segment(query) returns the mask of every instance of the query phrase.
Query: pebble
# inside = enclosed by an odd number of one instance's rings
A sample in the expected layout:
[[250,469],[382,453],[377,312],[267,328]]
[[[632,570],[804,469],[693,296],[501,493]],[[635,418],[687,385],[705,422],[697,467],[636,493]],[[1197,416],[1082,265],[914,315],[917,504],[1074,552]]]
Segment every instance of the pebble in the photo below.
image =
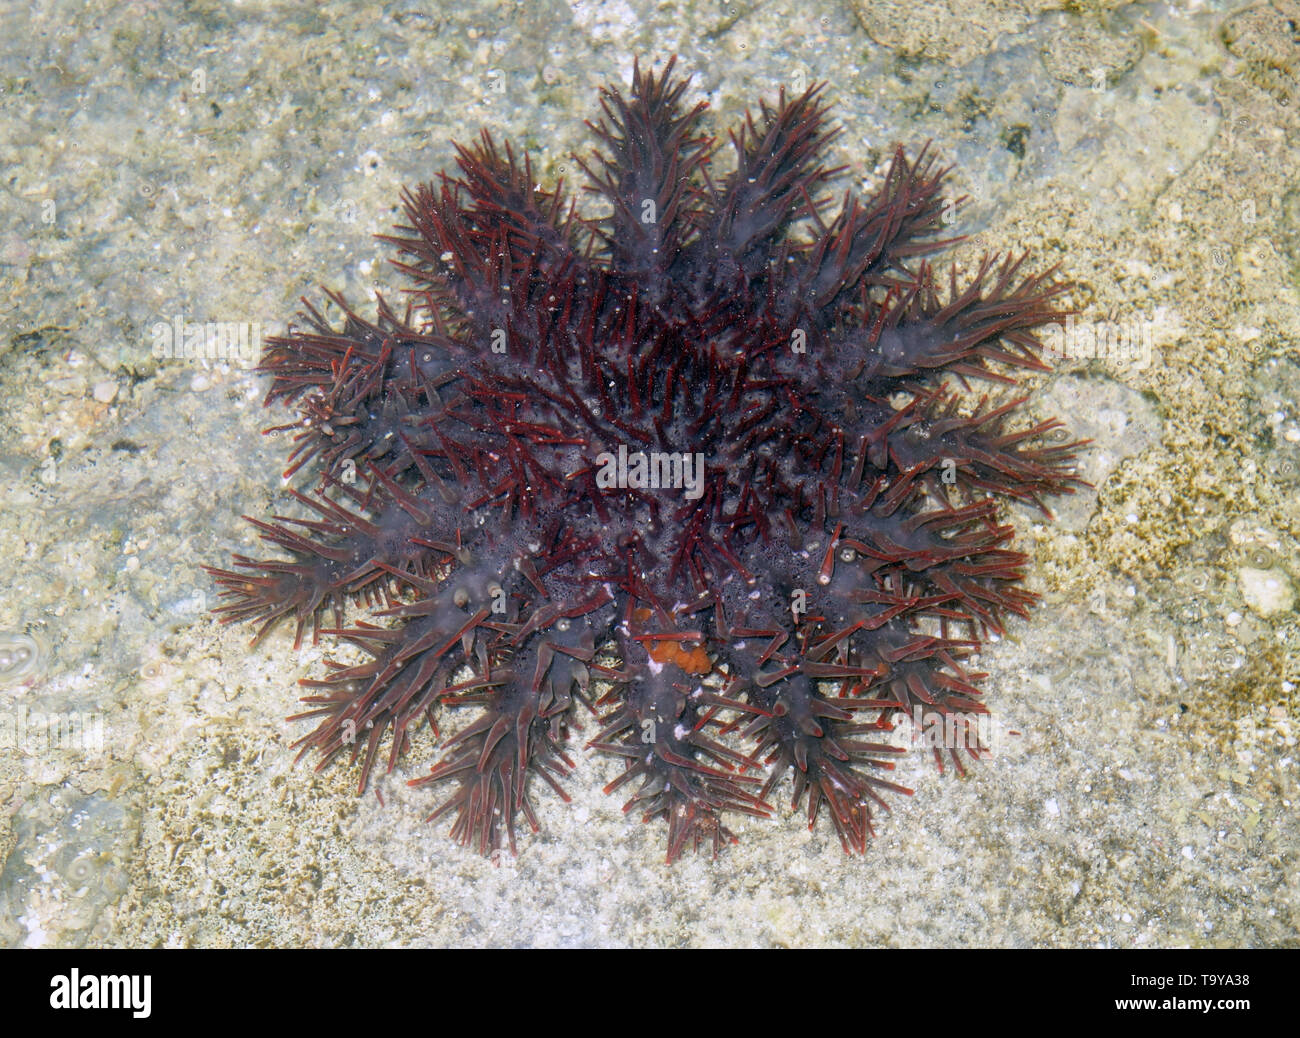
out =
[[1243,566],[1238,572],[1238,581],[1243,598],[1252,611],[1263,617],[1290,610],[1295,602],[1295,593],[1285,572],[1277,568],[1264,570]]
[[100,403],[111,404],[116,398],[118,391],[118,385],[116,381],[110,380],[105,380],[95,384],[92,390],[93,399]]
[[48,647],[42,639],[23,633],[0,632],[0,681],[7,683],[18,683],[41,673],[43,669]]

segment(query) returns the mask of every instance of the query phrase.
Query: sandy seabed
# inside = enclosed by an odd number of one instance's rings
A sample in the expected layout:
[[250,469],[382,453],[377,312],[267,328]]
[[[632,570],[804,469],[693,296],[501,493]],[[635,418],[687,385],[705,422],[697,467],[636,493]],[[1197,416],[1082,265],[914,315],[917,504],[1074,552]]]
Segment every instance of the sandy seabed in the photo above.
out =
[[[0,581],[0,939],[9,946],[735,945],[1294,946],[1300,917],[1297,810],[1300,536],[1300,101],[1296,3],[1059,4],[1041,0],[658,4],[643,0],[471,3],[271,4],[52,3],[0,13],[0,393],[0,471],[6,479],[0,550],[13,563]],[[898,140],[913,149],[932,139],[969,202],[953,257],[967,270],[983,251],[1028,251],[1035,270],[1059,263],[1080,315],[1060,332],[1056,372],[1033,380],[1035,413],[1056,414],[1095,445],[1084,466],[1095,489],[1062,502],[1055,523],[1012,509],[1042,606],[981,655],[999,735],[994,756],[956,779],[913,752],[897,777],[917,793],[894,801],[864,859],[847,859],[826,823],[811,832],[784,808],[773,821],[743,820],[727,853],[663,865],[663,827],[639,824],[599,791],[618,764],[580,754],[569,806],[539,790],[540,833],[486,862],[426,823],[428,792],[405,786],[436,757],[426,734],[398,770],[358,798],[352,769],[293,766],[295,682],[320,673],[329,644],[294,652],[284,629],[250,652],[247,632],[211,620],[216,591],[199,567],[257,547],[241,516],[284,510],[283,436],[262,437],[264,384],[244,359],[195,360],[163,330],[210,322],[274,334],[322,283],[358,301],[393,281],[373,237],[397,222],[397,192],[451,164],[450,139],[470,140],[483,125],[531,150],[543,177],[572,176],[601,83],[627,80],[633,57],[675,54],[719,128],[777,88],[825,81],[845,132],[835,145],[850,184],[873,183]]]

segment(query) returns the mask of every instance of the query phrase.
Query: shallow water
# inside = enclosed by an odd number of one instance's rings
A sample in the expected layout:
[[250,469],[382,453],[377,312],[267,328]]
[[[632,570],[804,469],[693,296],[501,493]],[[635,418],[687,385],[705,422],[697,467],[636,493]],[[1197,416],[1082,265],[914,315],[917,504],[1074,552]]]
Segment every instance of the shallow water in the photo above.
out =
[[[1276,945],[1296,942],[1300,915],[1295,801],[1300,669],[1300,358],[1299,47],[1287,25],[1291,4],[1080,5],[1075,15],[1032,0],[964,4],[848,2],[657,5],[644,0],[434,5],[174,5],[58,3],[0,14],[0,146],[9,175],[0,194],[0,466],[7,488],[0,547],[11,563],[0,589],[0,942],[13,946],[480,945]],[[892,804],[865,859],[847,859],[827,826],[809,833],[796,816],[737,823],[738,847],[663,867],[661,826],[639,826],[599,791],[617,766],[580,754],[569,805],[538,795],[542,832],[490,864],[449,842],[422,792],[405,786],[435,757],[431,739],[360,799],[352,771],[293,766],[295,682],[320,673],[328,645],[293,652],[287,630],[250,652],[248,631],[221,628],[208,616],[216,591],[199,567],[253,546],[241,516],[283,511],[283,436],[264,437],[263,384],[244,363],[158,358],[175,322],[230,321],[271,335],[321,283],[357,299],[392,283],[373,235],[390,228],[400,187],[432,176],[483,125],[530,148],[543,176],[573,179],[599,85],[629,76],[633,56],[678,54],[718,128],[779,86],[826,81],[845,131],[836,146],[850,185],[874,182],[895,145],[932,142],[970,202],[957,229],[973,235],[951,255],[968,266],[984,251],[1028,251],[1036,270],[1059,263],[1080,313],[1031,407],[1095,441],[1084,472],[1096,488],[1060,503],[1056,523],[1012,509],[1043,605],[980,657],[999,730],[995,757],[956,780],[912,753],[898,779],[918,792]]]

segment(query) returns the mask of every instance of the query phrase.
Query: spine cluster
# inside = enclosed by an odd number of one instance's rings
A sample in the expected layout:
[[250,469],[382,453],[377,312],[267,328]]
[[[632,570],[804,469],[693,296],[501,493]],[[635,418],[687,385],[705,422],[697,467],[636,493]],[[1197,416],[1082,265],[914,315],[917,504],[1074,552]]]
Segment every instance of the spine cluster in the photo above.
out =
[[[668,820],[668,855],[730,840],[726,816],[771,814],[771,793],[787,773],[812,825],[824,809],[847,851],[863,851],[884,792],[908,792],[887,777],[899,750],[884,739],[894,712],[981,713],[979,679],[967,662],[985,635],[1033,604],[1010,527],[997,522],[999,498],[1035,503],[1073,488],[1072,453],[1054,421],[1012,426],[1023,397],[967,400],[956,385],[1012,383],[1015,369],[1042,370],[1040,329],[1066,314],[1055,302],[1066,287],[1049,275],[1022,275],[1022,260],[986,258],[968,279],[939,275],[925,257],[941,249],[944,174],[926,150],[911,160],[898,148],[876,193],[834,201],[825,188],[838,172],[821,161],[834,134],[819,87],[760,108],[729,135],[733,171],[714,172],[718,150],[669,61],[660,75],[636,68],[629,96],[604,90],[596,154],[579,161],[604,212],[586,217],[560,186],[542,190],[531,162],[487,136],[458,151],[459,172],[404,194],[407,224],[390,237],[410,300],[401,314],[381,298],[372,322],[334,295],[338,324],[307,303],[299,331],[270,341],[260,369],[273,377],[266,402],[296,410],[289,467],[310,489],[291,491],[303,514],[250,520],[278,555],[210,570],[225,594],[222,618],[255,622],[259,640],[283,619],[295,624],[295,644],[328,632],[367,657],[311,681],[302,751],[359,761],[362,788],[381,752],[392,769],[417,731],[450,707],[476,710],[419,785],[438,786],[454,838],[486,854],[515,839],[518,819],[538,828],[530,794],[544,784],[561,796],[581,713],[597,714],[589,747],[624,763],[608,792],[632,783],[627,808]],[[947,754],[979,756],[978,741],[967,737]]]

